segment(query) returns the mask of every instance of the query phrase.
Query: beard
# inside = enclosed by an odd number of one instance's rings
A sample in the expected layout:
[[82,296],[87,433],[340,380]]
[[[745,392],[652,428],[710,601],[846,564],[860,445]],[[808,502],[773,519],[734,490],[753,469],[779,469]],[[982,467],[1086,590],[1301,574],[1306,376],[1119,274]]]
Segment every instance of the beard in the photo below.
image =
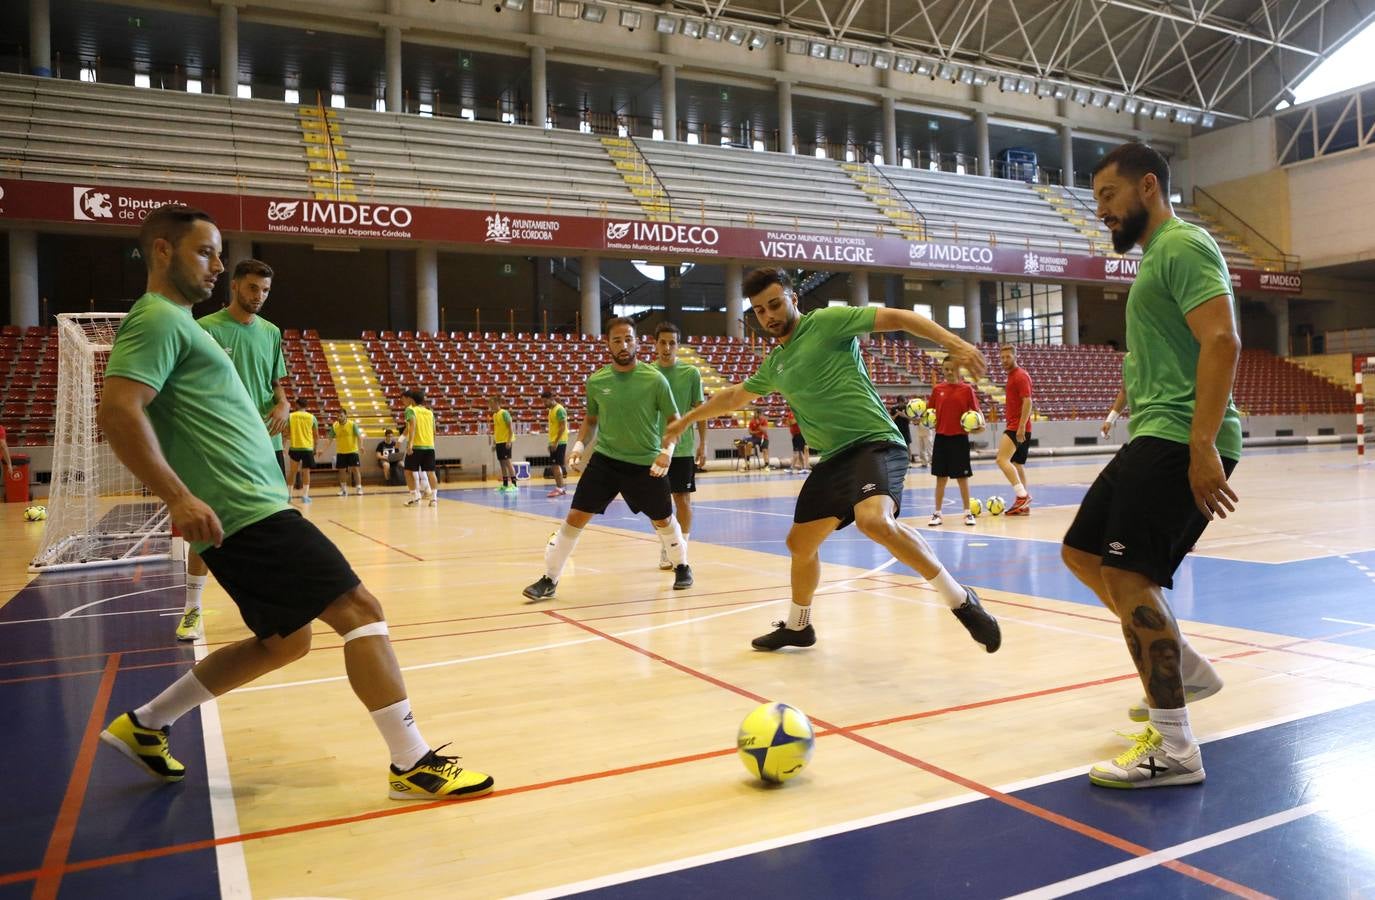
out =
[[202,302],[210,298],[213,292],[213,286],[207,287],[202,279],[187,267],[183,265],[174,257],[169,273],[169,277],[173,284],[186,300],[193,304]]
[[1137,206],[1122,220],[1118,229],[1111,231],[1114,249],[1119,254],[1126,254],[1138,242],[1146,230],[1150,215],[1144,206]]

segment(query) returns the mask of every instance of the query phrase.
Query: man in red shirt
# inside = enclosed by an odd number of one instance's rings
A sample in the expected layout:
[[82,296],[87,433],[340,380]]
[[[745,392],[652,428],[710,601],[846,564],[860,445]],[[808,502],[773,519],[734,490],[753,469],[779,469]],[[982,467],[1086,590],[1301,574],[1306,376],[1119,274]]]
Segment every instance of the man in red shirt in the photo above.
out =
[[977,523],[970,509],[970,496],[968,480],[972,475],[969,437],[960,420],[966,411],[976,411],[980,408],[972,386],[961,380],[957,364],[947,359],[941,366],[945,381],[933,387],[930,405],[936,412],[936,424],[931,459],[931,474],[936,477],[935,510],[928,524],[929,528],[943,525],[941,513],[947,481],[952,477],[957,480],[965,513],[964,523],[967,527]]
[[761,467],[769,468],[769,453],[768,422],[764,417],[761,411],[756,410],[748,424],[749,440],[754,446],[756,455],[761,461]]
[[794,474],[805,473],[809,472],[809,452],[794,412],[789,406],[785,413],[782,424],[789,429],[792,447],[792,459],[790,471]]
[[1010,516],[1029,516],[1031,499],[1026,486],[1027,482],[1024,467],[1029,452],[1032,408],[1032,384],[1028,373],[1017,364],[1015,345],[1004,342],[1000,348],[1001,361],[1007,374],[1006,399],[1004,414],[1005,430],[999,438],[997,464],[1014,490],[1015,500],[1005,513]]

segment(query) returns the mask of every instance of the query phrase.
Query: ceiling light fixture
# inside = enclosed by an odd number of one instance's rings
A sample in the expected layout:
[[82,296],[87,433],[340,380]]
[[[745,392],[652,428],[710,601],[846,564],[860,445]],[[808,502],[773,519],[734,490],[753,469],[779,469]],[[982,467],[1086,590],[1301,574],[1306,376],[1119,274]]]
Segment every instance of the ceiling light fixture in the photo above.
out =
[[655,28],[658,33],[669,35],[674,35],[678,30],[678,21],[675,17],[664,15],[657,15]]
[[681,25],[681,34],[686,37],[694,39],[700,39],[703,32],[703,24],[700,20],[684,19]]
[[706,24],[703,34],[706,39],[717,42],[721,41],[725,32],[724,26],[716,22],[710,22]]
[[891,68],[892,64],[892,57],[888,54],[880,52],[875,52],[872,57],[871,64],[874,68],[881,70],[887,70]]
[[632,30],[640,27],[642,22],[641,12],[628,10],[621,10],[619,14],[619,22],[622,27]]

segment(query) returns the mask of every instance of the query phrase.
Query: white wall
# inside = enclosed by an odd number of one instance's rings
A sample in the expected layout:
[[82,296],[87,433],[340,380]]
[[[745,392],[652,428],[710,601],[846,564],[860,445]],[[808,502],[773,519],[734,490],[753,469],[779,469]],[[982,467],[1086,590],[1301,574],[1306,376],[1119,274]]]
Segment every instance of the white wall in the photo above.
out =
[[[1268,171],[1275,168],[1274,121],[1271,116],[1236,125],[1216,131],[1200,133],[1189,140],[1187,152],[1187,172],[1175,179],[1177,188],[1190,188],[1195,184],[1204,187]],[[1184,190],[1186,200],[1190,191]]]
[[1290,210],[1293,251],[1302,257],[1305,269],[1346,262],[1375,258],[1375,222],[1368,213],[1375,205],[1375,151],[1366,150],[1302,163],[1288,167],[1290,182]]

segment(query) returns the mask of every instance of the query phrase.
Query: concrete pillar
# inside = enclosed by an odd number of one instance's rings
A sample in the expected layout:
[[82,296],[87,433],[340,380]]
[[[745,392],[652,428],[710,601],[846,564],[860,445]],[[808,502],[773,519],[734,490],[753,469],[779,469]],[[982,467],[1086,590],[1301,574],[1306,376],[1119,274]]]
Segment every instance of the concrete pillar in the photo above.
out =
[[885,296],[885,306],[889,308],[905,308],[905,291],[903,275],[889,275],[883,277]]
[[583,335],[601,336],[602,332],[601,314],[600,261],[597,256],[583,256],[580,261],[581,311],[581,327]]
[[790,82],[780,81],[778,85],[779,147],[779,152],[790,154],[795,154],[792,94],[792,86]]
[[29,39],[30,73],[35,76],[48,77],[52,76],[51,61],[51,37],[49,0],[29,0]]
[[1275,337],[1274,352],[1281,357],[1286,357],[1290,355],[1290,338],[1289,297],[1274,297],[1269,299],[1270,310],[1275,319]]
[[987,177],[993,174],[992,170],[991,147],[989,131],[988,113],[978,110],[974,115],[976,132],[976,153],[978,157],[978,174]]
[[534,45],[531,49],[531,79],[532,89],[530,103],[531,124],[540,128],[545,128],[548,120],[548,101],[546,51],[544,47]]
[[416,249],[416,327],[418,331],[437,332],[439,328],[439,313],[437,251],[434,246],[423,245]]
[[402,42],[400,26],[388,25],[385,29],[385,70],[386,74],[385,103],[388,112],[404,112],[403,107]]
[[981,284],[978,279],[965,279],[965,295],[966,339],[972,343],[980,342],[982,338],[981,304],[982,300]]
[[218,93],[231,97],[236,96],[239,79],[238,24],[237,6],[227,3],[219,7],[219,54]]
[[661,105],[663,116],[663,127],[664,141],[678,141],[676,99],[676,66],[664,63],[661,67]]
[[883,147],[884,164],[889,166],[900,165],[897,148],[896,103],[893,97],[885,95],[882,99]]
[[245,236],[236,236],[227,238],[223,248],[222,258],[226,271],[226,277],[231,277],[234,266],[240,261],[253,258],[253,240]]
[[[1071,188],[1074,184],[1074,173],[1075,169],[1073,143],[1073,131],[1068,121],[1063,121],[1059,127],[1059,135],[1061,144],[1062,170],[1062,185]],[[1062,99],[1058,104],[1058,111],[1061,119],[1068,119],[1072,110],[1071,101]]]
[[743,339],[744,335],[743,317],[746,313],[744,307],[744,301],[742,293],[743,267],[741,263],[727,263],[724,268],[723,288],[725,297],[726,335],[735,339]]
[[8,234],[10,303],[10,323],[24,328],[40,324],[36,233],[31,230],[10,230]]
[[1075,346],[1079,345],[1079,321],[1078,286],[1074,284],[1062,285],[1063,341],[1065,345]]
[[849,275],[850,301],[850,306],[861,307],[869,306],[869,285],[868,272],[861,270],[856,270]]

